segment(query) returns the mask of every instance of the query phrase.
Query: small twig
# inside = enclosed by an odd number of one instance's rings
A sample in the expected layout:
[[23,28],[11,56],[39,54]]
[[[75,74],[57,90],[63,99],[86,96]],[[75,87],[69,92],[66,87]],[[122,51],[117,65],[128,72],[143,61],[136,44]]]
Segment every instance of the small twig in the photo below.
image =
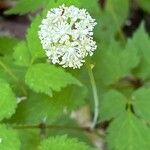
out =
[[43,123],[36,125],[11,125],[13,128],[18,129],[42,129],[40,130],[47,129],[70,129],[82,131],[91,132],[91,128],[89,127],[78,127],[74,126],[62,125],[50,125]]

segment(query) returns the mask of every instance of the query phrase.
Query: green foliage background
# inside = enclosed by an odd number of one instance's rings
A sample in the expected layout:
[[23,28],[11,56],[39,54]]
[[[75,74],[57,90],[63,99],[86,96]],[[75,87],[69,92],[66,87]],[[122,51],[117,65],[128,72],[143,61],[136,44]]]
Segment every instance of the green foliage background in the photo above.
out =
[[[92,91],[88,75],[86,69],[85,65],[79,70],[64,69],[58,66],[47,63],[46,58],[38,37],[38,27],[45,13],[51,8],[56,7],[62,4],[68,5],[74,5],[88,10],[93,18],[95,18],[98,24],[96,27],[94,37],[97,43],[98,47],[90,62],[94,65],[93,70],[99,96],[99,123],[109,122],[106,130],[104,139],[107,146],[106,150],[150,150],[150,130],[149,126],[150,116],[150,88],[149,84],[150,78],[150,40],[149,36],[145,30],[144,22],[143,21],[131,38],[126,38],[121,29],[128,16],[129,10],[129,0],[108,0],[104,9],[100,8],[97,0],[35,0],[18,0],[15,6],[4,13],[6,14],[18,14],[22,15],[31,12],[37,12],[35,17],[32,18],[32,22],[27,32],[25,39],[21,41],[11,37],[0,37],[0,128],[0,149],[3,150],[63,150],[90,150],[95,149],[89,140],[87,136],[83,131],[79,131],[75,134],[67,130],[64,131],[65,135],[56,129],[55,132],[50,129],[43,138],[41,129],[39,125],[51,124],[49,125],[57,124],[62,125],[67,124],[79,127],[69,117],[71,112],[80,108],[85,105],[93,105]],[[146,11],[150,12],[150,0],[137,0],[138,4]],[[68,113],[63,113],[65,108]],[[139,81],[141,84],[134,84]],[[20,102],[22,98],[26,100]],[[26,128],[27,126],[32,128]]]

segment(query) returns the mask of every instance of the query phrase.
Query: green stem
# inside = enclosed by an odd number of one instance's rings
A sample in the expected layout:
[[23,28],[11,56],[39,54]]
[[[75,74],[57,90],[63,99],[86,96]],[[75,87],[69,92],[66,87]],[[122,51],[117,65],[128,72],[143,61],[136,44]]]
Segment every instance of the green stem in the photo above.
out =
[[88,63],[87,64],[88,72],[91,84],[93,94],[94,102],[94,116],[92,126],[92,128],[96,128],[95,127],[97,123],[99,112],[99,101],[97,89],[95,79],[93,73],[93,69],[92,71],[93,67],[92,64]]
[[88,127],[78,127],[74,126],[62,125],[49,125],[42,123],[38,125],[12,125],[13,128],[18,129],[34,129],[32,128],[39,129],[37,128],[42,129],[70,129],[79,130],[90,131],[92,130]]
[[8,124],[9,126],[15,129],[21,130],[21,129],[25,130],[23,129],[38,129],[42,130],[49,129],[64,130],[65,129],[72,130],[81,131],[89,133],[93,133],[101,137],[104,137],[104,134],[103,133],[99,133],[98,134],[97,129],[92,129],[89,127],[84,126],[82,127],[75,126],[65,125],[54,125],[42,123],[41,124],[37,124],[25,125],[16,125]]

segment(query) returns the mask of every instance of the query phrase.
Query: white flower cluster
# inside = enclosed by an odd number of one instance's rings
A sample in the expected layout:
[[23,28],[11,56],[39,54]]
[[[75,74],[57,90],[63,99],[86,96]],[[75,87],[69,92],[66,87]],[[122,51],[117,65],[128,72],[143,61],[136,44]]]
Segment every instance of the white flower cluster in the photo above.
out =
[[93,39],[93,30],[96,23],[95,21],[86,10],[87,9],[80,9],[74,6],[66,7],[63,5],[58,8],[51,9],[48,13],[46,18],[42,20],[42,22],[40,26],[39,37],[41,41],[42,45],[45,50],[48,57],[52,62],[54,64],[58,63],[64,67],[80,68],[83,64],[83,62],[85,62],[84,58],[88,55],[92,55],[94,50],[97,48],[96,43]]

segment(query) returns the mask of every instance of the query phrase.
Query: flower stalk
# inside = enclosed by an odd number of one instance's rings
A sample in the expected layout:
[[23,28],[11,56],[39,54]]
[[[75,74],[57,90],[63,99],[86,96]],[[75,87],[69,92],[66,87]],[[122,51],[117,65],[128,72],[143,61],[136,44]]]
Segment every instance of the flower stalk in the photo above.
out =
[[96,126],[99,114],[99,101],[97,89],[95,79],[93,74],[93,70],[94,66],[88,62],[87,65],[88,72],[91,84],[93,94],[94,104],[94,116],[92,124],[92,128],[96,128],[94,127]]

